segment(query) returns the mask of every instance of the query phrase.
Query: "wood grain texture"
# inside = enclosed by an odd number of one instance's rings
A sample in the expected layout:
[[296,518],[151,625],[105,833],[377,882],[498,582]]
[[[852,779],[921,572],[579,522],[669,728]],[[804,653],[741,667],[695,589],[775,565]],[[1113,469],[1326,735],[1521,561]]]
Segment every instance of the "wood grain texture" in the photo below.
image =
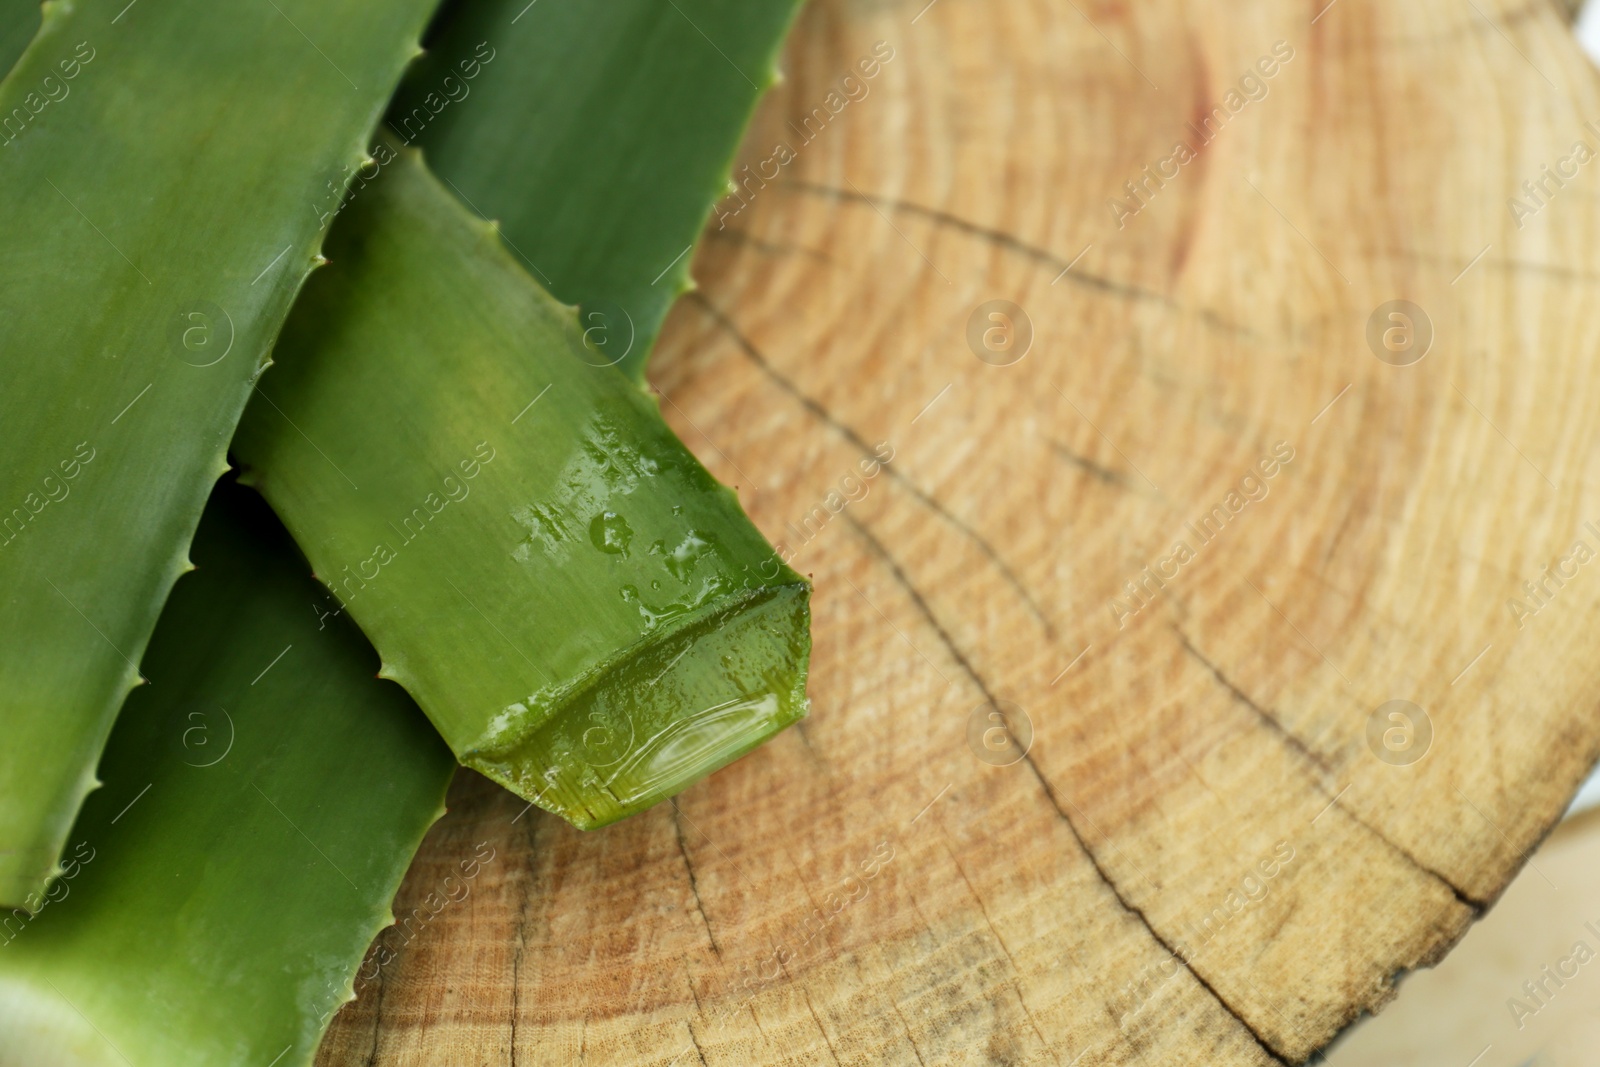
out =
[[[412,871],[396,909],[410,915],[464,859],[493,850],[466,898],[379,940],[392,953],[325,1041],[320,1064],[1298,1064],[1392,994],[1395,975],[1436,961],[1504,889],[1600,752],[1600,565],[1557,562],[1600,530],[1600,322],[1592,314],[1600,220],[1591,163],[1519,220],[1506,201],[1596,134],[1600,89],[1555,4],[1266,0],[1150,3],[819,0],[803,16],[744,155],[754,168],[784,141],[796,158],[707,233],[695,269],[702,289],[675,310],[652,374],[669,421],[816,583],[811,719],[667,805],[587,836],[468,776]],[[1435,334],[1425,358],[1404,367],[1378,360],[1366,337],[1375,309],[1398,298],[1423,307]],[[975,357],[968,321],[990,299],[1022,307],[1034,333],[1025,359],[1000,367]],[[1034,731],[1027,759],[997,767],[976,758],[967,730],[997,700],[1022,708]],[[1118,225],[1108,204],[1221,106],[1209,143]],[[803,122],[881,40],[895,55],[808,143]],[[1384,748],[1388,700],[1423,708],[1433,733]],[[1281,40],[1294,52],[1234,114],[1228,95]],[[868,480],[860,464],[884,441],[894,460]],[[1190,528],[1219,507],[1214,536]]]

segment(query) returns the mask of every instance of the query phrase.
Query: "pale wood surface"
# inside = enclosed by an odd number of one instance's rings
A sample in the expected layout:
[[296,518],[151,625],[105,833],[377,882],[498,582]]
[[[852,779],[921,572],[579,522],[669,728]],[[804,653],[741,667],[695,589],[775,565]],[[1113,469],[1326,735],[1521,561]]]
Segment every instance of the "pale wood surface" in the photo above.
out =
[[[1600,562],[1590,562],[1520,628],[1505,603],[1600,520],[1596,161],[1518,228],[1505,201],[1600,120],[1600,88],[1551,2],[1340,0],[1311,24],[1324,2],[818,1],[802,16],[786,58],[787,83],[764,105],[744,158],[763,160],[881,39],[896,57],[696,258],[702,292],[677,308],[652,371],[669,421],[816,583],[811,719],[733,767],[630,822],[585,836],[473,778],[463,778],[396,904],[407,915],[482,841],[494,850],[465,900],[384,939],[395,955],[335,1023],[322,1065],[1228,1064],[1298,1063],[1392,995],[1394,975],[1436,961],[1503,890],[1600,752]],[[1282,40],[1295,56],[1144,209],[1118,229],[1107,205]],[[1110,603],[1282,441],[1295,456],[1153,599],[1121,627]],[[1378,361],[1364,338],[1374,308],[1400,297],[1426,308],[1437,334],[1427,358],[1402,368]],[[979,762],[966,741],[969,714],[993,699],[1023,707],[1036,733],[1027,760],[1003,768]],[[992,367],[968,349],[968,317],[992,298],[1023,306],[1036,334],[1026,359]],[[1391,766],[1368,748],[1368,719],[1391,698],[1426,708],[1435,736],[1420,763]],[[885,440],[895,459],[809,540],[792,530]]]

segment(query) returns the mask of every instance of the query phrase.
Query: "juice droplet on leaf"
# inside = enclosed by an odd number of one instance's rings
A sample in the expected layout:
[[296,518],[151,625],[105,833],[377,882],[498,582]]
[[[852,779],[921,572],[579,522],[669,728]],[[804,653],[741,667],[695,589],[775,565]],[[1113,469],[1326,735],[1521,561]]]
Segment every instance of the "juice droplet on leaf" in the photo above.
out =
[[606,553],[626,557],[633,533],[625,519],[618,513],[611,511],[603,511],[595,516],[590,525],[590,539],[596,548]]

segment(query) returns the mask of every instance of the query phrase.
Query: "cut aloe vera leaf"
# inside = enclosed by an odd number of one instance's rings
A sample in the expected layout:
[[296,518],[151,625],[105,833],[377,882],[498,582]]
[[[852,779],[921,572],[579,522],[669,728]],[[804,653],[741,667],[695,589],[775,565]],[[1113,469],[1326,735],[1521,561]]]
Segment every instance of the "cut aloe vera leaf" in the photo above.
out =
[[33,37],[39,27],[41,15],[41,6],[39,0],[3,0],[0,4],[0,78],[7,74]]
[[669,431],[654,401],[613,369],[585,365],[577,315],[541,290],[504,249],[491,226],[474,218],[406,151],[351,201],[329,239],[331,266],[312,279],[285,328],[274,363],[240,426],[234,451],[334,593],[328,611],[348,609],[383,656],[383,674],[406,686],[462,761],[582,828],[604,825],[679,791],[760,743],[805,712],[810,586],[778,559],[736,503]]
[[401,689],[373,677],[377,656],[346,620],[320,620],[312,609],[321,594],[304,561],[256,494],[225,482],[214,492],[192,551],[200,568],[176,585],[144,660],[152,684],[131,693],[109,741],[101,768],[106,786],[88,799],[72,832],[65,871],[29,913],[13,911],[0,922],[0,1067],[212,1067],[219,1064],[309,1065],[327,1022],[351,993],[354,974],[377,931],[391,921],[390,903],[427,827],[440,815],[454,760]]
[[[727,195],[733,156],[761,93],[777,80],[775,61],[799,0],[566,0],[528,5],[526,0],[488,0],[454,9],[389,112],[388,125],[397,135],[424,148],[431,168],[484,217],[497,219],[512,250],[559,300],[581,306],[589,362],[614,362],[640,382],[648,354],[671,303],[689,287],[690,250],[718,200]],[[739,174],[749,196],[777,175]]]
[[0,399],[6,453],[0,483],[0,783],[0,902],[16,904],[50,878],[116,712],[138,678],[137,663],[176,578],[229,439],[268,349],[317,253],[325,224],[416,44],[433,0],[293,0],[240,4],[193,0],[129,3],[62,0],[45,8],[42,28],[0,87],[0,216],[5,219],[5,254],[0,257],[0,347],[9,366]]

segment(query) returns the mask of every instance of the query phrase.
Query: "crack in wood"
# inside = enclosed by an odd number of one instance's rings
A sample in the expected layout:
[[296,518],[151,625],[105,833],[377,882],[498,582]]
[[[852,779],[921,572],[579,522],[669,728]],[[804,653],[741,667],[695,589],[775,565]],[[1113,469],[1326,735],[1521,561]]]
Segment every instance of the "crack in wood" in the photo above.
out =
[[1019,981],[1013,978],[1013,987],[1018,998],[1018,1002],[1029,1021],[1032,1028],[1045,1050],[1050,1053],[1052,1059],[1059,1067],[1060,1059],[1049,1042],[1044,1036],[1024,998]]
[[373,1023],[372,1045],[363,1067],[374,1067],[377,1061],[382,1031],[383,1013],[384,980],[383,971],[380,967],[376,976],[377,990],[375,996]]
[[1068,281],[1078,286],[1127,300],[1154,304],[1176,314],[1192,314],[1209,326],[1230,336],[1261,340],[1257,333],[1208,309],[1193,310],[1184,306],[1163,293],[1082,270],[1065,273],[1073,262],[1006,232],[979,224],[940,209],[892,197],[874,197],[852,190],[796,179],[779,184],[779,190],[792,190],[836,200],[849,201],[920,217],[985,241],[1063,273]]
[[934,823],[938,826],[945,843],[946,854],[962,879],[978,908],[980,915],[1010,964],[1014,979],[1021,974],[1021,970],[1010,950],[989,916],[987,907],[966,872],[957,854],[950,846],[949,834],[942,823],[936,819]]
[[789,255],[800,255],[831,266],[834,262],[829,256],[819,251],[796,244],[769,242],[756,237],[741,229],[719,229],[705,231],[705,235],[708,239],[721,240],[733,244],[747,246],[765,254],[776,256]]
[[813,1004],[809,996],[809,992],[802,987],[802,994],[812,1018],[824,1038],[834,1064],[842,1066],[828,1034],[816,1012]]
[[[698,305],[715,324],[729,335],[736,345],[771,381],[797,401],[802,407],[836,432],[869,458],[876,456],[873,449],[853,428],[836,417],[819,401],[802,391],[796,383],[782,374],[742,331],[700,291],[688,293],[685,299]],[[1055,628],[1025,585],[992,544],[972,527],[957,517],[891,463],[882,464],[882,472],[973,543],[996,568],[1052,641],[1055,636]]]
[[1053,787],[1030,756],[1025,756],[1024,761],[1038,780],[1051,804],[1067,826],[1097,874],[1124,910],[1137,918],[1148,934],[1204,988],[1229,1015],[1233,1017],[1255,1042],[1274,1062],[1289,1067],[1289,1063],[1276,1049],[1181,953],[1158,932],[1144,911],[1125,896],[1121,888],[1101,863],[1098,856],[1090,847],[1074,821],[1061,805]]
[[[1264,708],[1235,684],[1215,663],[1198,650],[1181,628],[1173,623],[1172,628],[1185,650],[1205,667],[1217,682],[1236,699],[1252,709],[1267,726],[1282,739],[1289,748],[1330,776],[1335,773],[1327,759],[1315,752],[1284,726],[1278,717]],[[1470,909],[1475,917],[1483,914],[1488,904],[1472,897],[1441,872],[1427,865],[1353,811],[1336,804],[1340,813],[1375,837],[1414,868],[1438,881],[1450,891],[1457,901]],[[1319,787],[1319,791],[1328,797],[1328,791]]]
[[1457,901],[1472,912],[1474,919],[1481,917],[1490,905],[1468,894],[1438,870],[1421,862],[1418,858],[1390,838],[1377,827],[1369,823],[1356,813],[1340,805],[1334,805],[1340,813],[1375,837],[1414,868],[1435,879],[1451,892]]
[[[1144,911],[1130,900],[1087,842],[1075,822],[1062,806],[1053,786],[1029,753],[1024,755],[1022,761],[1036,778],[1052,807],[1064,822],[1097,875],[1125,912],[1136,918],[1154,941],[1183,967],[1250,1036],[1266,1055],[1276,1063],[1289,1067],[1289,1063],[1271,1044],[1155,927]],[[886,547],[858,520],[845,512],[846,521],[866,542],[911,598],[957,663],[990,704],[995,704],[995,697],[984,680],[957,646],[915,586]]]
[[891,996],[890,1003],[901,1023],[909,1044],[921,1067],[926,1067],[926,1062],[923,1058],[905,1018],[898,1005]]
[[832,778],[832,770],[817,750],[806,728],[806,720],[802,718],[793,724],[793,729],[799,737],[810,758],[823,773],[825,777]]
[[949,859],[960,875],[975,903],[987,927],[1009,962],[1013,973],[1012,981],[1020,1005],[1032,1028],[1042,1045],[1059,1065],[1059,1058],[1039,1027],[1022,994],[1019,979],[1022,972],[1004,939],[994,924],[983,899],[971,881],[955,850],[950,847],[950,836],[942,821],[936,819],[935,824],[939,827]]
[[[510,1016],[509,1055],[510,1067],[516,1067],[518,1018],[520,1014],[520,969],[527,942],[526,935],[526,923],[528,910],[531,904],[530,884],[532,877],[531,872],[525,872],[517,880],[520,887],[516,926],[516,949],[513,957],[512,976],[512,999]],[[535,851],[535,824],[530,821],[522,831],[531,853]]]
[[1047,439],[1049,446],[1061,458],[1071,464],[1078,467],[1104,484],[1124,489],[1129,488],[1128,480],[1119,472],[1099,464],[1073,451],[1063,444],[1052,439]]
[[719,945],[711,928],[698,888],[697,877],[687,849],[679,815],[676,799],[670,801],[673,812],[672,819],[676,834],[677,843],[689,880],[691,892],[711,945],[720,964],[724,961]]
[[1285,726],[1277,715],[1263,707],[1240,688],[1209,658],[1201,653],[1178,624],[1173,623],[1172,628],[1186,652],[1203,666],[1212,676],[1214,680],[1236,700],[1252,710],[1263,724],[1283,741],[1285,745],[1324,773],[1331,776],[1334,772],[1326,757],[1312,749]]

